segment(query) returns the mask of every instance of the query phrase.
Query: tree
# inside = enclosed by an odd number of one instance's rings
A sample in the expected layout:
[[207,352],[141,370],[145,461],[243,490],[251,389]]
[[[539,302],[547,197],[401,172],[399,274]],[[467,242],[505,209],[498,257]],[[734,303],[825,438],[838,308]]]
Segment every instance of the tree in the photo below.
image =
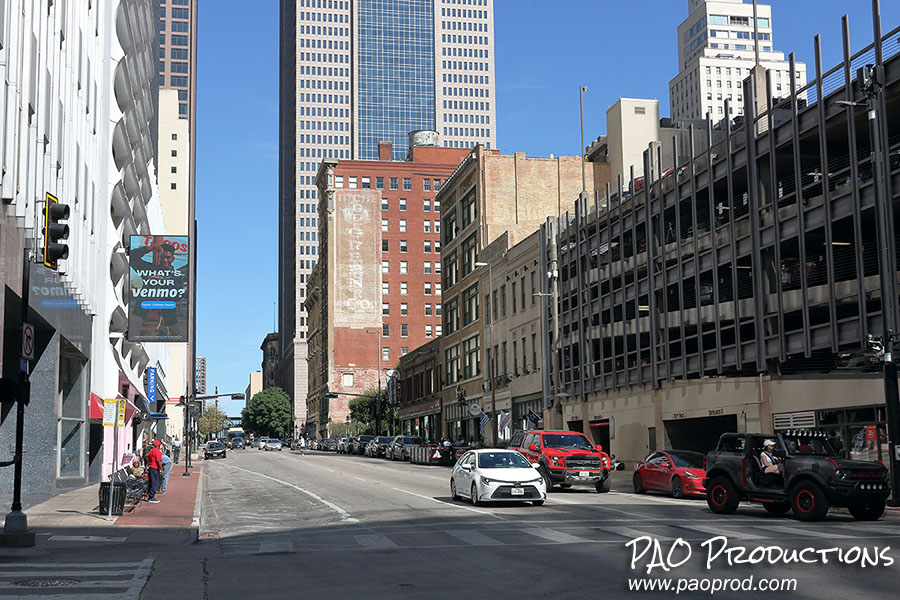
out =
[[254,395],[242,412],[243,429],[267,436],[275,436],[283,434],[289,427],[292,421],[292,416],[290,400],[285,391],[277,387],[272,387],[263,390]]
[[226,414],[217,407],[214,403],[209,406],[204,408],[199,419],[199,429],[200,433],[205,434],[206,438],[209,438],[225,429],[228,418]]
[[388,406],[388,394],[386,389],[381,389],[381,432],[375,432],[375,425],[376,399],[378,395],[378,387],[372,387],[363,392],[364,396],[353,398],[349,403],[351,421],[360,424],[360,434],[387,435],[392,428],[391,424],[395,422],[396,416],[396,409]]

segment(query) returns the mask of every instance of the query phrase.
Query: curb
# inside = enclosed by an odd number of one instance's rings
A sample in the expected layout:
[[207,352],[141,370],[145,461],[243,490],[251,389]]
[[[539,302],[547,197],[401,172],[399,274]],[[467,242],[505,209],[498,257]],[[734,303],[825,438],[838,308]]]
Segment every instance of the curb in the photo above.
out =
[[204,489],[206,473],[205,472],[205,468],[201,468],[201,472],[198,473],[199,477],[192,518],[191,529],[190,543],[199,543],[199,532],[201,524],[202,504],[203,489]]

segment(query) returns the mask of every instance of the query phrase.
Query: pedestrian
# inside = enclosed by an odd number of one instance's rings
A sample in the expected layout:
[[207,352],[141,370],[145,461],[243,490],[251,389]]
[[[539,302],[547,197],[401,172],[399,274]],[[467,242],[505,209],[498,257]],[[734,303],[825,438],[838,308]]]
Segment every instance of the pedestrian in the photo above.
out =
[[300,452],[301,456],[306,454],[305,453],[306,443],[305,437],[301,435],[300,440],[299,438],[298,448]]
[[835,453],[840,456],[843,455],[843,445],[840,439],[836,436],[836,432],[832,430],[829,432],[829,436],[828,440]]
[[149,478],[148,503],[157,503],[160,501],[155,498],[160,482],[160,472],[162,461],[162,455],[159,449],[161,442],[155,439],[153,446],[147,455],[147,461]]
[[163,444],[161,448],[162,476],[161,493],[166,493],[169,477],[173,462],[171,458],[168,455],[168,448]]
[[174,462],[177,464],[179,460],[182,443],[177,435],[172,445]]

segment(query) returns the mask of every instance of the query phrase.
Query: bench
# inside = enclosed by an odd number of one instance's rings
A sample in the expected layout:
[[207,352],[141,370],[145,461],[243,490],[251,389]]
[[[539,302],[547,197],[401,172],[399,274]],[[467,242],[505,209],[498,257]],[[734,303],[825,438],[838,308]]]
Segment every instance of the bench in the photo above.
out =
[[146,478],[130,476],[124,467],[118,470],[111,476],[111,480],[114,484],[119,483],[124,484],[126,492],[125,497],[126,510],[130,512],[140,505],[148,491],[148,481]]

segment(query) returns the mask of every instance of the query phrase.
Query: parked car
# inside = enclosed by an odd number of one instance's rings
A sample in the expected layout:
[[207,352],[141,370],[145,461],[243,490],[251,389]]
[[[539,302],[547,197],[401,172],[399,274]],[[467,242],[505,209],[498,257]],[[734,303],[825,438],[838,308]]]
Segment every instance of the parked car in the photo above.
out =
[[353,451],[353,446],[355,441],[355,437],[348,437],[344,443],[342,453],[347,454],[351,454]]
[[240,437],[232,438],[231,445],[231,449],[245,449],[245,444],[244,439]]
[[674,450],[650,452],[643,460],[634,465],[633,486],[635,493],[643,493],[647,491],[656,491],[671,492],[675,498],[681,498],[687,495],[705,495],[706,491],[701,482],[706,475],[705,468],[705,455],[697,452]]
[[300,439],[292,439],[290,445],[290,449],[292,450],[296,450],[302,448]]
[[340,438],[337,443],[337,445],[336,449],[337,453],[343,454],[345,451],[346,446],[348,438]]
[[263,450],[265,449],[266,444],[270,438],[266,437],[262,437],[259,439],[258,446],[257,444],[258,449]]
[[595,446],[583,433],[572,431],[553,431],[533,430],[526,432],[516,432],[510,441],[508,449],[520,451],[530,463],[538,464],[548,492],[557,484],[564,488],[574,485],[593,485],[599,493],[609,492],[611,484],[609,456],[600,448]]
[[260,440],[261,439],[257,437],[253,437],[251,441],[250,447],[253,448],[258,448]]
[[403,436],[397,435],[386,449],[386,458],[393,460],[399,460],[406,461],[410,459],[410,454],[411,448],[424,445],[422,439],[418,437]]
[[475,505],[492,501],[530,501],[537,506],[544,504],[547,492],[543,476],[539,470],[517,451],[496,449],[468,450],[457,462],[452,471],[450,481],[450,491],[454,501],[466,496]]
[[[792,511],[797,520],[816,521],[823,519],[831,506],[846,507],[857,520],[877,520],[883,514],[886,499],[890,494],[889,472],[882,463],[843,459],[837,454],[826,439],[825,432],[810,430],[787,430],[773,435],[725,433],[720,437],[717,448],[706,456],[707,478],[702,482],[707,490],[707,503],[713,512],[719,514],[733,514],[742,500],[761,503],[769,513],[779,515]],[[775,442],[773,454],[783,465],[783,474],[762,472],[761,455],[765,441]]]
[[282,443],[280,440],[272,438],[267,440],[264,449],[267,451],[275,451],[273,450],[282,451]]
[[387,448],[393,440],[393,438],[385,436],[377,436],[368,443],[366,447],[366,456],[376,458],[381,457],[385,457]]
[[364,434],[356,437],[353,446],[353,453],[359,455],[364,455],[367,444],[376,436]]
[[204,459],[219,458],[226,458],[226,449],[224,445],[221,441],[211,441],[206,443],[204,450]]

